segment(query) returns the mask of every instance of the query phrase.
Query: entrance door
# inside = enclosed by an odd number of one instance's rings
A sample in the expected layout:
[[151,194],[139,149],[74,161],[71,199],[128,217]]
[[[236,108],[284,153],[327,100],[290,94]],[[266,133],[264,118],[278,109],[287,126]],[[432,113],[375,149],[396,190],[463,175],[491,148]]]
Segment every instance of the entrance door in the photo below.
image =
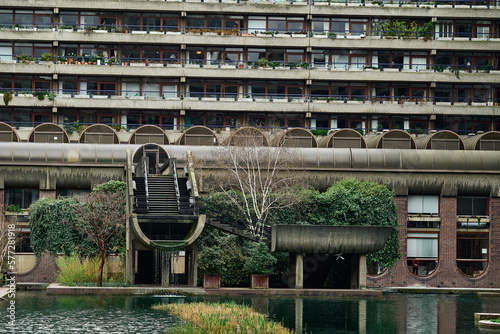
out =
[[160,174],[159,157],[159,150],[157,149],[145,149],[144,152],[144,156],[147,158],[149,165],[148,175],[155,175]]

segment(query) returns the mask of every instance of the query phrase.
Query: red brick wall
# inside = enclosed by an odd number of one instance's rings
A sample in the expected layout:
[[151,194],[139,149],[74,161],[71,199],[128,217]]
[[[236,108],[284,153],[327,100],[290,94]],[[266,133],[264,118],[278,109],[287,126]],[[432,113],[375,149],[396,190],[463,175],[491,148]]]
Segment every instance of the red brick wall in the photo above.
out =
[[456,265],[457,226],[456,197],[440,197],[440,212],[441,222],[439,246],[439,260],[437,270],[429,276],[421,277],[411,274],[407,267],[406,250],[407,196],[397,196],[396,201],[398,209],[400,228],[400,248],[403,255],[394,266],[391,273],[386,272],[376,277],[367,276],[367,285],[371,287],[379,287],[402,286],[421,285],[435,287],[496,288],[500,287],[500,274],[498,273],[500,265],[500,198],[490,198],[490,209],[489,264],[484,273],[477,277],[468,277],[460,273]]
[[49,256],[48,254],[44,254],[38,259],[36,264],[33,269],[26,273],[18,274],[16,278],[18,282],[26,282],[47,283],[56,282],[56,273],[58,269],[54,258]]
[[56,199],[56,190],[39,190],[39,198],[45,197],[51,199]]

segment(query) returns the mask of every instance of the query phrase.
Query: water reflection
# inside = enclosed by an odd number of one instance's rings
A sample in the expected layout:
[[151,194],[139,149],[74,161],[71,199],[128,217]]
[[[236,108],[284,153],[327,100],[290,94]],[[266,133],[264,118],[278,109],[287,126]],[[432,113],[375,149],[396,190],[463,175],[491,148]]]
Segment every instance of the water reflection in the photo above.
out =
[[[199,301],[217,302],[232,301],[245,304],[274,320],[283,322],[288,328],[295,329],[297,333],[318,334],[333,333],[447,333],[479,333],[473,322],[473,312],[498,312],[500,308],[500,299],[492,297],[479,297],[471,295],[412,295],[396,294],[384,295],[381,299],[313,298],[266,298],[262,297],[250,298],[150,296],[48,296],[43,292],[18,292],[16,299],[17,313],[17,333],[163,333],[177,321],[165,312],[154,311],[149,308],[153,305],[160,303],[179,303]],[[5,320],[7,303],[0,302],[0,314]],[[7,331],[5,321],[0,321],[0,333]]]

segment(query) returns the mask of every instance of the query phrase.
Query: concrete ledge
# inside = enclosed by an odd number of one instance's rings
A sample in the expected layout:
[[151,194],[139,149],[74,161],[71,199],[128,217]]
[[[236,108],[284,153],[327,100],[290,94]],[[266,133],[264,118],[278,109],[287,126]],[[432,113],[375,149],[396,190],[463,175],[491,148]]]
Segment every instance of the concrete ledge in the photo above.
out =
[[74,286],[76,287],[63,286],[58,283],[51,283],[46,289],[48,295],[142,295],[165,294],[199,295],[204,295],[206,294],[204,290],[200,288],[178,287],[172,288],[150,287],[82,287]]
[[474,318],[475,322],[477,322],[481,320],[485,320],[496,319],[500,318],[500,313],[474,313]]
[[500,323],[488,321],[489,320],[481,320],[478,322],[478,326],[481,328],[486,328],[491,329],[500,330]]
[[253,296],[280,297],[313,297],[348,298],[378,298],[382,297],[382,291],[378,290],[368,290],[346,289],[269,289],[260,289],[238,288],[223,288],[219,289],[214,289],[206,290],[206,295],[215,296]]
[[326,297],[349,298],[380,298],[382,295],[382,290],[330,289],[266,289],[232,288],[208,289],[186,287],[174,287],[170,288],[152,287],[74,287],[62,286],[58,283],[52,283],[47,288],[47,295],[142,295],[165,294],[199,295],[222,296],[260,296],[293,297]]
[[399,287],[379,288],[385,293],[410,293],[433,294],[474,294],[480,296],[485,296],[489,297],[489,294],[498,295],[500,296],[500,289],[483,288],[443,288],[427,287],[421,286],[419,287]]

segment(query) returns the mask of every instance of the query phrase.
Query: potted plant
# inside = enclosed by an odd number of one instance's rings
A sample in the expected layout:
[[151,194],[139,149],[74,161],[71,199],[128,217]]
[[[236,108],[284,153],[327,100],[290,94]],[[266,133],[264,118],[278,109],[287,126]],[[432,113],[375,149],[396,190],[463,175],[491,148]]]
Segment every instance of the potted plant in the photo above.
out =
[[220,288],[220,275],[224,262],[222,255],[222,249],[218,246],[214,246],[204,250],[200,255],[198,262],[198,267],[200,271],[204,273],[203,278],[203,289],[216,289]]
[[269,288],[269,276],[274,270],[277,259],[273,256],[270,253],[267,246],[263,243],[259,241],[250,251],[244,266],[245,271],[251,274],[251,287],[254,289],[265,289]]

